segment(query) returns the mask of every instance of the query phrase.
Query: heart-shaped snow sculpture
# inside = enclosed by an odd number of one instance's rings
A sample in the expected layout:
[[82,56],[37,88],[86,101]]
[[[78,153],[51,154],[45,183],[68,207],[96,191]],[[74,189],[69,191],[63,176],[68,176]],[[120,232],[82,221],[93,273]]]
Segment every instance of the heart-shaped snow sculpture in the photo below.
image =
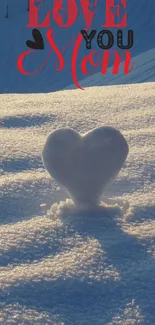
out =
[[59,183],[65,187],[76,204],[81,206],[94,206],[98,204],[103,193],[105,186],[117,175],[126,159],[128,152],[128,145],[122,134],[117,130],[111,127],[100,127],[87,133],[82,136],[72,129],[59,129],[51,133],[48,137],[44,146],[42,154],[44,166],[52,177]]
[[43,50],[44,48],[44,41],[42,35],[38,29],[33,29],[32,31],[32,35],[34,39],[34,41],[28,40],[26,43],[27,47],[34,49]]

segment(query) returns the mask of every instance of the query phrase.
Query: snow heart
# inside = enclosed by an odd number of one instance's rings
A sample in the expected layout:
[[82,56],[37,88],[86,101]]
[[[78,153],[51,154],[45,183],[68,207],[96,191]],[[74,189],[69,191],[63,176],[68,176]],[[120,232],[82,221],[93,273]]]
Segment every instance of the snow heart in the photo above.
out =
[[100,127],[89,132],[82,136],[72,129],[59,129],[51,133],[48,137],[44,146],[42,154],[43,162],[45,167],[49,173],[55,180],[66,188],[76,205],[84,207],[92,207],[98,204],[103,193],[105,186],[117,175],[126,159],[128,152],[128,145],[122,134],[117,130],[111,127]]

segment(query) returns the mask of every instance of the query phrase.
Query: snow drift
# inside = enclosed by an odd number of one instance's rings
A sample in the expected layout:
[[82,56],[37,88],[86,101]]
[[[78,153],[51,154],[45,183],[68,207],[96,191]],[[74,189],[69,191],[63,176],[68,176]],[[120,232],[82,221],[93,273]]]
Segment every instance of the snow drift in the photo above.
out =
[[[0,184],[0,324],[5,325],[39,325],[45,324],[58,325],[88,325],[93,324],[116,325],[154,325],[155,315],[154,305],[155,295],[154,291],[155,281],[155,217],[154,140],[155,132],[154,122],[155,96],[155,83],[146,84],[87,88],[86,92],[77,90],[63,91],[49,94],[1,95],[0,128],[1,147]],[[41,160],[42,147],[48,134],[58,128],[67,127],[82,133],[104,125],[109,125],[120,130],[127,140],[130,150],[125,164],[117,177],[107,189],[102,199],[102,206],[98,209],[83,212],[75,209],[66,191],[47,175]]]

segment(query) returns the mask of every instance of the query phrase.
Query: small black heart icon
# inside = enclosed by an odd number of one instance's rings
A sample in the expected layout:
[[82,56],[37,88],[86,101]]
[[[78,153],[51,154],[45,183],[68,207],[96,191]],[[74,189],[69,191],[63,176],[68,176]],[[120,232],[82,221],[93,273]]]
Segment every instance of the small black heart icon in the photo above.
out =
[[32,30],[32,35],[34,39],[34,41],[28,40],[26,43],[27,47],[34,49],[43,50],[44,48],[44,41],[42,35],[39,30],[35,29]]

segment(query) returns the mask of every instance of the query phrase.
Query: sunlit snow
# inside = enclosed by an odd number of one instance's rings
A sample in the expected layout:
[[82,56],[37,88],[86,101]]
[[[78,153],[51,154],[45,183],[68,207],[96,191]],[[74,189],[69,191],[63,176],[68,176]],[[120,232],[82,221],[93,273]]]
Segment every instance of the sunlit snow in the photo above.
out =
[[[56,93],[24,95],[0,95],[1,102],[0,119],[1,158],[0,173],[0,284],[0,324],[5,325],[17,324],[86,325],[134,325],[138,324],[149,325],[155,325],[155,312],[154,308],[155,296],[155,220],[155,166],[154,162],[155,146],[155,83],[149,83],[145,84],[88,88],[84,91],[74,90],[63,91]],[[102,199],[102,204],[97,208],[84,211],[75,207],[66,190],[50,178],[43,165],[41,157],[42,149],[48,134],[60,127],[72,128],[82,134],[94,128],[103,126],[111,126],[121,131],[129,146],[129,154],[126,161],[116,179],[108,186]]]

